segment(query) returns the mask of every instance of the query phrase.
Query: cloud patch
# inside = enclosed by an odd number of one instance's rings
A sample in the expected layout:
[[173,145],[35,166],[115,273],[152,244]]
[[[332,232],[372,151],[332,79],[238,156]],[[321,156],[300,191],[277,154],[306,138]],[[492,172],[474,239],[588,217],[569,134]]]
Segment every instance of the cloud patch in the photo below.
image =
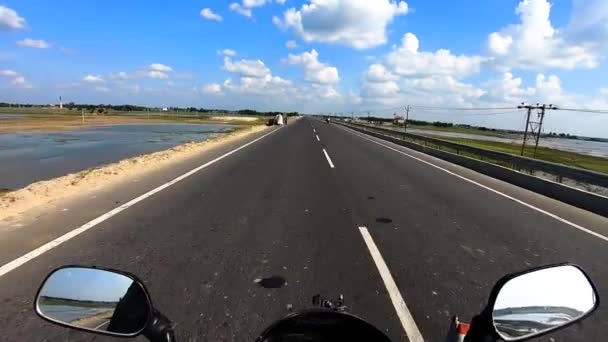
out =
[[[538,69],[547,68],[553,68],[570,70],[578,68],[591,69],[599,65],[599,56],[594,50],[595,46],[594,42],[577,39],[568,39],[568,30],[555,29],[550,21],[551,4],[546,0],[522,0],[518,5],[515,12],[520,18],[520,22],[506,27],[497,32],[491,33],[488,37],[487,46],[490,53],[496,60],[497,65],[504,68]],[[608,19],[608,7],[604,3],[600,8],[604,8],[604,16],[598,18]],[[588,24],[577,24],[572,26],[584,32]],[[605,31],[608,32],[608,28],[604,20]],[[579,23],[584,20],[577,19],[574,23]],[[597,15],[593,17],[598,19]]]
[[290,54],[285,61],[290,65],[298,65],[303,67],[305,72],[305,79],[310,82],[322,84],[336,84],[340,81],[338,70],[337,68],[320,62],[318,59],[319,53],[314,49],[309,52],[304,52],[298,55]]
[[23,17],[19,16],[17,12],[14,10],[5,6],[0,5],[0,31],[18,30],[25,28],[26,21]]
[[84,76],[82,79],[83,82],[88,83],[103,83],[106,81],[99,75],[92,75],[91,74]]
[[407,14],[410,9],[405,1],[379,0],[372,1],[368,0],[310,0],[299,9],[291,8],[284,12],[282,18],[275,16],[272,21],[280,28],[292,31],[306,42],[315,42],[344,45],[358,49],[366,49],[382,45],[387,42],[387,26],[393,21],[395,17]]
[[209,8],[203,8],[200,12],[200,16],[205,19],[212,21],[216,21],[220,22],[224,19],[223,18],[221,15],[217,14],[212,10]]
[[18,40],[16,44],[21,47],[31,48],[42,49],[46,49],[50,47],[50,44],[44,40],[40,39],[36,39],[26,38],[24,39],[19,41]]

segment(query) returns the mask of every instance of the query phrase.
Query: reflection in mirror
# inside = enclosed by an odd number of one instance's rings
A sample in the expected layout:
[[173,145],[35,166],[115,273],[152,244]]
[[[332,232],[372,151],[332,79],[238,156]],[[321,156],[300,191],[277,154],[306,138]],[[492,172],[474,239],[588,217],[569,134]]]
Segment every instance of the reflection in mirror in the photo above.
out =
[[36,303],[37,311],[40,315],[54,322],[65,324],[73,327],[118,335],[124,335],[131,336],[139,333],[146,325],[151,309],[146,293],[142,286],[125,275],[98,269],[74,267],[70,267],[57,270],[47,278],[40,291]]
[[582,271],[574,266],[567,265],[542,269],[521,275],[506,282],[499,292],[493,310],[493,322],[500,337],[506,341],[522,340],[560,327],[580,319],[595,308],[597,298],[593,287]]

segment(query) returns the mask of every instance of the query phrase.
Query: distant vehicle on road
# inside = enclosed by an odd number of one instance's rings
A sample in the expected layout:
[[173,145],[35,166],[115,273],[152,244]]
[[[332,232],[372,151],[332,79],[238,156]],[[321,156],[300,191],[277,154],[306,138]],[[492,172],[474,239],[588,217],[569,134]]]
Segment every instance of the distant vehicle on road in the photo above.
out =
[[285,123],[285,119],[284,121],[283,115],[279,114],[274,117],[274,125],[284,125]]

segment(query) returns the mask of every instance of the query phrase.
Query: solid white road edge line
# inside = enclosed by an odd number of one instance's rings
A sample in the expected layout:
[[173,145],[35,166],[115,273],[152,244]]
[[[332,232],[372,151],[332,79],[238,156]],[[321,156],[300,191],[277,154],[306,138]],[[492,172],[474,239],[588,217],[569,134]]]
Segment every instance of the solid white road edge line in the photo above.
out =
[[359,227],[359,230],[364,240],[383,281],[394,307],[400,320],[402,326],[410,342],[425,342],[415,322],[412,315],[407,307],[405,302],[382,256],[368,230],[366,227]]
[[320,139],[318,135],[315,135],[318,142],[320,142]]
[[79,235],[112,217],[136,204],[173,185],[207,167],[249,146],[275,132],[279,130],[280,128],[263,135],[200,166],[162,185],[112,210],[67,233],[39,247],[16,259],[0,267],[0,277],[21,266],[31,260],[60,245],[65,242]]
[[330,168],[335,168],[335,167],[326,150],[324,148],[323,150],[324,154],[329,164]]
[[345,131],[364,139],[406,156],[452,175],[473,184],[499,195],[513,201],[546,215],[554,219],[595,237],[608,242],[608,237],[572,222],[557,215],[537,207],[524,201],[511,196],[458,174],[412,155],[371,139],[366,136],[352,132],[346,128]]

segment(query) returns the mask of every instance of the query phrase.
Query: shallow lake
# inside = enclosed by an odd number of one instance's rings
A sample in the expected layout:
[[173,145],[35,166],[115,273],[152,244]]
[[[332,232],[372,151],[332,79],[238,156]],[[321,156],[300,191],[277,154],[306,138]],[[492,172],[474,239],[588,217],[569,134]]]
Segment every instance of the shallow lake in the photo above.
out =
[[0,134],[0,189],[14,189],[23,187],[36,181],[54,178],[70,173],[135,156],[162,150],[193,141],[203,141],[216,134],[230,131],[235,127],[230,125],[170,124],[129,124],[92,127],[72,131],[58,132],[32,132]]
[[[573,139],[553,138],[542,137],[538,144],[540,146],[588,155],[608,158],[608,143],[595,141],[577,140]],[[416,134],[440,138],[442,137],[451,138],[460,138],[476,140],[501,142],[505,143],[520,144],[524,138],[507,135],[504,137],[466,133],[413,129],[409,129],[408,132]],[[385,127],[392,130],[399,131],[403,131],[403,128]],[[533,144],[531,139],[528,144]]]

